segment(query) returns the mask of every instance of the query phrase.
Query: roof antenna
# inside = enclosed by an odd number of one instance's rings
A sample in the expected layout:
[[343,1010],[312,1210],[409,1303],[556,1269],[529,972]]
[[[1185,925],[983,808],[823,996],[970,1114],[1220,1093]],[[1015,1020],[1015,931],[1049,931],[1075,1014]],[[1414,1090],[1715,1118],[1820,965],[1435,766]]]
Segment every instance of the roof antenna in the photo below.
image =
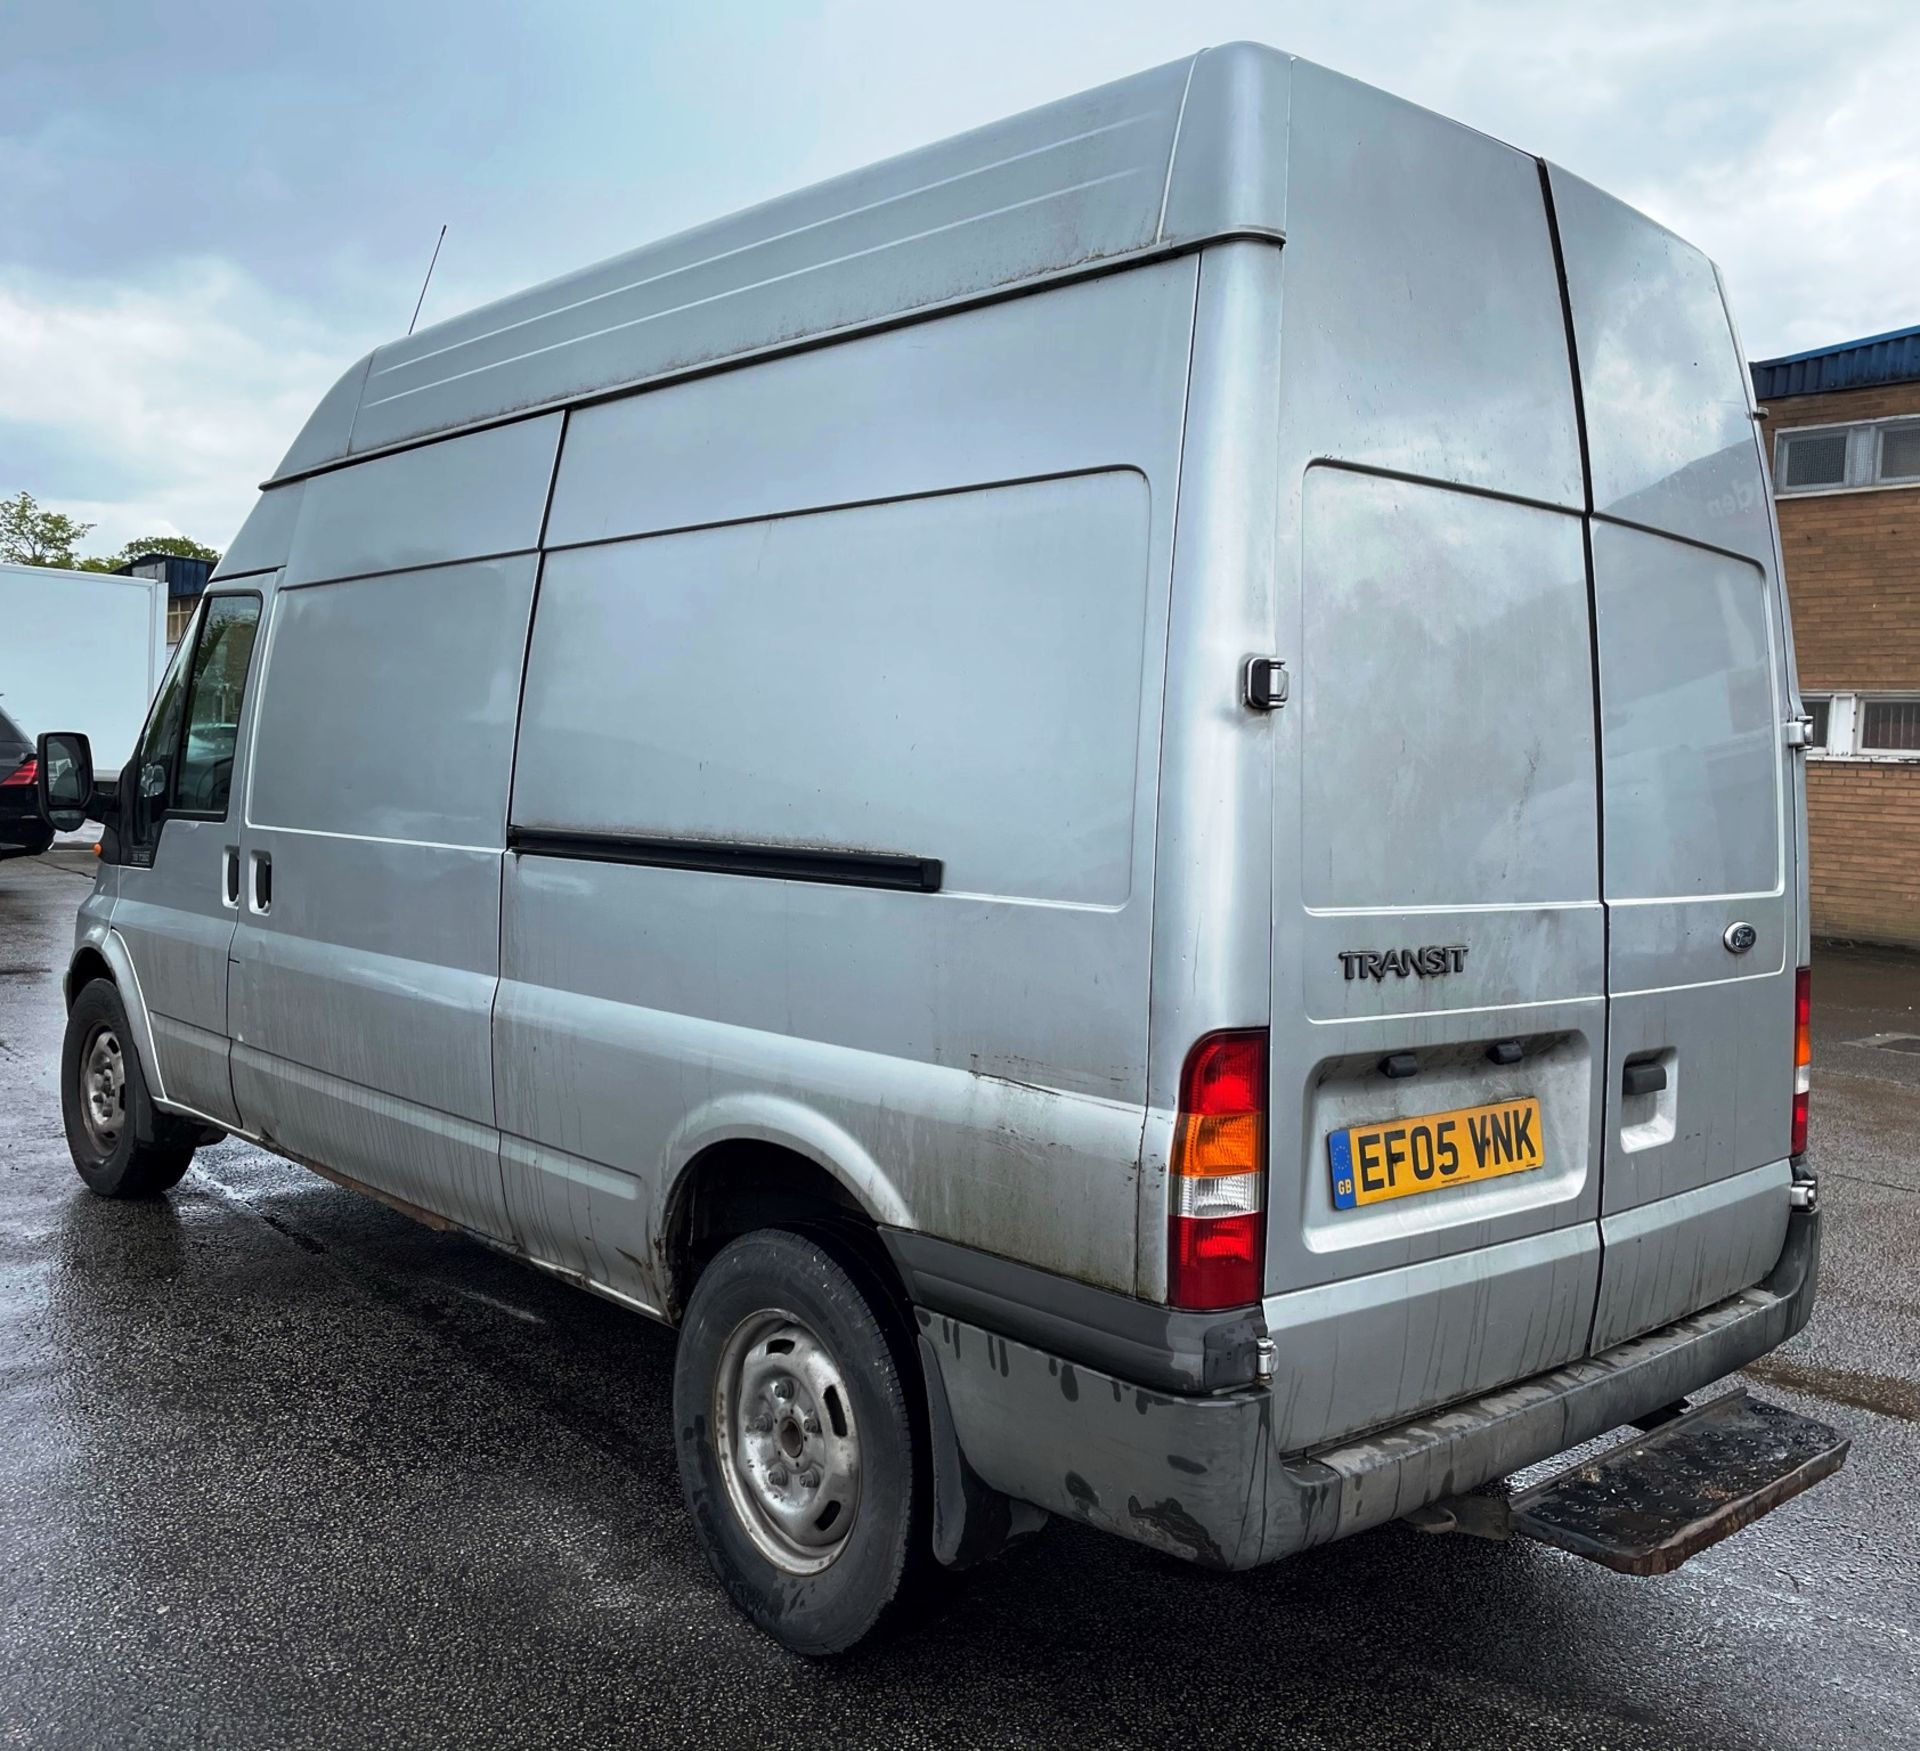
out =
[[448,226],[443,222],[433,252],[407,332],[409,338],[414,331],[424,299]]

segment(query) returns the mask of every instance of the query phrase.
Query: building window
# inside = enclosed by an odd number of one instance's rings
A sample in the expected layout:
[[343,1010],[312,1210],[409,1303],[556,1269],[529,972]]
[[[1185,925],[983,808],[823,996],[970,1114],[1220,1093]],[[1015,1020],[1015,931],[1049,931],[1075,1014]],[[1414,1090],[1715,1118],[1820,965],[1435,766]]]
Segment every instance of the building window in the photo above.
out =
[[1920,756],[1920,699],[1862,699],[1860,711],[1860,750],[1865,753],[1896,753]]
[[1880,449],[1876,478],[1881,483],[1920,480],[1920,421],[1896,425],[1890,424],[1880,428]]
[[1844,429],[1837,431],[1820,431],[1803,434],[1782,433],[1778,444],[1776,477],[1781,491],[1786,492],[1840,487],[1846,484],[1848,437]]
[[1866,760],[1920,760],[1920,695],[1837,692],[1829,695],[1803,695],[1803,703],[1814,724],[1808,752],[1815,757]]
[[1777,434],[1774,455],[1775,489],[1777,496],[1920,484],[1920,421],[1909,417],[1843,425],[1783,430]]
[[198,597],[170,598],[167,610],[167,642],[170,647],[177,646],[198,604]]

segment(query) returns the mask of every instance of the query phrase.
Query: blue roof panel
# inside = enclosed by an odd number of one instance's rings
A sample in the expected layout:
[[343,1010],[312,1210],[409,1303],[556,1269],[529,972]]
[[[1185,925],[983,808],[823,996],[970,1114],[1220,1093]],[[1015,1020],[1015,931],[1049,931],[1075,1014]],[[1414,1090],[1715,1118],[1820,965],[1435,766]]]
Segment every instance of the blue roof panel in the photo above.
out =
[[1920,325],[1751,364],[1755,394],[1762,402],[1790,396],[1920,380]]

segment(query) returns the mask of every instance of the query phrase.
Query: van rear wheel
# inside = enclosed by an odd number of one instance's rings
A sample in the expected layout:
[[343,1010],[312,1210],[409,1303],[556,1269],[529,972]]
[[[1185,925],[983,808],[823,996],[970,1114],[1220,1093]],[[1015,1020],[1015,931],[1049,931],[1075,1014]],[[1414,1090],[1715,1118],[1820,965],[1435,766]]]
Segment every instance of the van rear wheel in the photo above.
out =
[[674,1425],[684,1492],[703,1550],[737,1608],[793,1652],[815,1657],[843,1652],[889,1625],[930,1560],[927,1491],[903,1367],[879,1308],[835,1257],[808,1236],[769,1228],[733,1240],[697,1280],[680,1336],[674,1380]]
[[173,1187],[185,1173],[194,1153],[193,1134],[154,1108],[123,1005],[115,986],[102,978],[86,985],[72,1005],[63,1046],[61,1083],[63,1116],[71,1156],[84,1182],[99,1196],[118,1199],[154,1196]]

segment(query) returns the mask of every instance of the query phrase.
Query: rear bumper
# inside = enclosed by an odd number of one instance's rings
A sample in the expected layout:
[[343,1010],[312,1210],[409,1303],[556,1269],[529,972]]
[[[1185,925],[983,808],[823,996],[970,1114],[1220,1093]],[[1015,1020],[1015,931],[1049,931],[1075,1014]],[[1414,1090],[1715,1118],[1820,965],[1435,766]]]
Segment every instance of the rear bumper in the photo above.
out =
[[925,1353],[935,1358],[961,1452],[982,1481],[1004,1494],[1212,1566],[1245,1569],[1391,1521],[1424,1504],[1510,1474],[1682,1398],[1769,1352],[1805,1325],[1814,1300],[1820,1242],[1820,1214],[1795,1212],[1778,1263],[1764,1281],[1691,1316],[1601,1353],[1385,1430],[1304,1456],[1278,1450],[1272,1393],[1258,1386],[1204,1397],[1172,1395],[1079,1365],[959,1319],[917,1308]]

